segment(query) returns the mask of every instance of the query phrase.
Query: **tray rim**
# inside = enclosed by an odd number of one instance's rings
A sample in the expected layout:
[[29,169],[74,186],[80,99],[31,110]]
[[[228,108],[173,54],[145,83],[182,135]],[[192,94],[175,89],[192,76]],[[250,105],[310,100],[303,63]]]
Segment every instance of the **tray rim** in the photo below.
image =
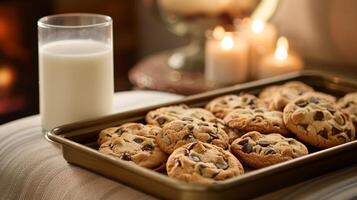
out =
[[[97,158],[106,161],[130,171],[162,183],[174,189],[197,192],[211,190],[216,191],[246,183],[265,176],[269,173],[273,173],[294,168],[317,159],[322,159],[327,157],[349,149],[353,149],[357,147],[357,140],[309,154],[305,156],[281,163],[253,171],[246,174],[223,181],[218,184],[210,185],[188,183],[174,179],[149,169],[144,168],[139,166],[122,161],[114,159],[108,156],[102,154],[96,150],[89,147],[65,138],[59,135],[60,131],[68,127],[73,127],[73,129],[79,129],[81,124],[83,124],[87,122],[96,121],[97,119],[68,124],[63,126],[57,127],[46,133],[47,137],[54,141],[71,148],[80,148],[84,153],[88,153]],[[193,95],[177,100],[161,104],[139,108],[99,118],[100,119],[110,119],[115,117],[122,116],[135,112],[139,112],[157,108],[163,106],[181,103],[183,101],[187,102],[199,99],[203,97],[208,97],[212,95],[217,95],[234,90],[242,90],[264,85],[276,84],[279,82],[288,81],[288,80],[305,76],[314,76],[329,80],[335,83],[342,81],[343,82],[357,86],[357,80],[343,79],[324,72],[316,71],[303,71],[301,72],[293,73],[280,76],[236,85],[224,88]]]

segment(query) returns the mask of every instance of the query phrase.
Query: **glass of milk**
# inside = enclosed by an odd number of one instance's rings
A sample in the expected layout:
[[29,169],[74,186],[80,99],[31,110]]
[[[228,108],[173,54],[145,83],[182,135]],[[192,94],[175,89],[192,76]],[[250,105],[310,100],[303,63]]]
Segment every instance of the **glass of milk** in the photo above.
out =
[[79,13],[63,14],[43,17],[38,22],[39,71],[40,103],[40,112],[42,123],[42,128],[44,132],[49,131],[55,127],[69,123],[90,119],[106,115],[111,114],[114,89],[113,70],[112,25],[112,19],[108,16],[95,14]]

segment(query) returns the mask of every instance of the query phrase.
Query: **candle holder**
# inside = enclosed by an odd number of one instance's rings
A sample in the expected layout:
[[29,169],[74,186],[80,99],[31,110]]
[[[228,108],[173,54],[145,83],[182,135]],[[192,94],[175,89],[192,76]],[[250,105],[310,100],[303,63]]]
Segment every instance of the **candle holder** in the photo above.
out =
[[[179,36],[188,37],[191,42],[186,46],[174,49],[167,59],[167,65],[175,70],[188,71],[202,71],[204,68],[204,55],[205,33],[207,29],[220,25],[234,24],[233,23],[235,19],[241,19],[253,15],[264,16],[268,18],[273,14],[278,4],[279,0],[271,0],[267,1],[261,0],[247,0],[243,1],[237,0],[154,0],[155,3],[153,7],[155,12],[161,19],[171,32]],[[259,11],[259,13],[253,12],[255,11]]]

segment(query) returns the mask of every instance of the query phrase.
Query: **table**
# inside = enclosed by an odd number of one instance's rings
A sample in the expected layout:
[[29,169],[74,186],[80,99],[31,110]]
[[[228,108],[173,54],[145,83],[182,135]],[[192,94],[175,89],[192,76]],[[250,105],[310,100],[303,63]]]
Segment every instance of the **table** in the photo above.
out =
[[[47,141],[42,134],[39,115],[35,115],[8,123],[0,126],[0,199],[48,200],[59,199],[64,199],[69,200],[73,199],[100,200],[121,199],[138,200],[155,199],[155,198],[119,183],[76,166],[68,164],[63,158],[60,145]],[[357,165],[356,165],[292,186],[258,198],[259,199],[357,199]],[[120,92],[115,95],[115,101],[114,110],[118,112],[148,105],[156,104],[182,98],[181,96],[161,92],[143,91],[134,91],[130,92]]]

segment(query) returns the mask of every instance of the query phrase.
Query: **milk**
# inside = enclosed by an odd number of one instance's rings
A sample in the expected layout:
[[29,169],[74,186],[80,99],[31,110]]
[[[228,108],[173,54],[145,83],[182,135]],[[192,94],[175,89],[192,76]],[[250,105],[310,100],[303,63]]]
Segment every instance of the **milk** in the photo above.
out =
[[73,122],[97,117],[110,114],[112,110],[112,99],[114,90],[113,75],[113,58],[112,47],[104,43],[98,42],[91,40],[62,40],[48,43],[39,47],[39,69],[40,91],[40,112],[42,120],[42,126],[44,130],[50,130],[57,126]]

